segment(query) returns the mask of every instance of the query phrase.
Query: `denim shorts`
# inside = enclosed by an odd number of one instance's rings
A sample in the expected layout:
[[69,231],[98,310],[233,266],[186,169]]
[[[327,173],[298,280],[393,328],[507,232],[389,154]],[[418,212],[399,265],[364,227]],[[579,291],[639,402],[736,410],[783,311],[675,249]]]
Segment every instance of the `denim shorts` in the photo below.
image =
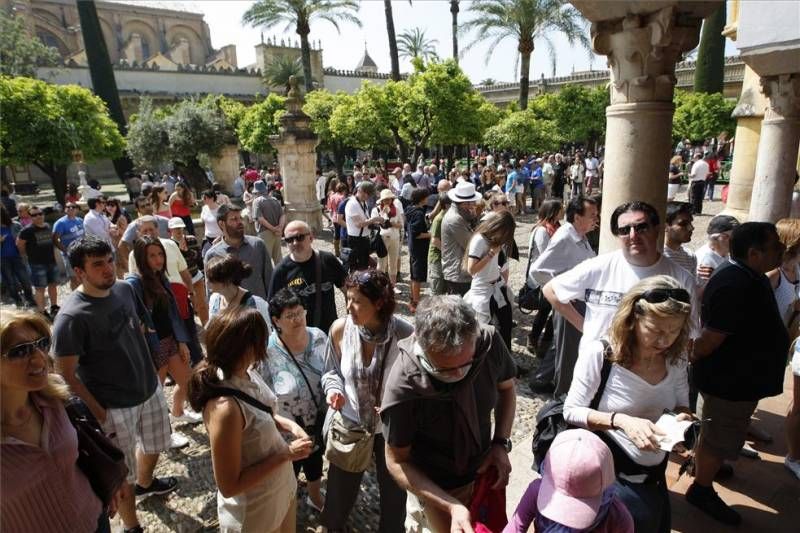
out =
[[34,287],[43,288],[51,284],[56,284],[58,280],[58,270],[56,264],[30,264],[31,278],[31,282]]

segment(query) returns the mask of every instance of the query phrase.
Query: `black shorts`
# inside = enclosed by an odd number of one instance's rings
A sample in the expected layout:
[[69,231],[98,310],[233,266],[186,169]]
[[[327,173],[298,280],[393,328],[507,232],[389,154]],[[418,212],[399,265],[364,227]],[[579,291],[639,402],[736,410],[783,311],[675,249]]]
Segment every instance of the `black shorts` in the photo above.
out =
[[293,462],[293,467],[296,478],[302,469],[305,474],[306,480],[310,482],[320,480],[322,476],[323,464],[323,448],[321,445],[319,448],[310,454],[307,458]]
[[417,253],[416,251],[412,251],[410,258],[410,277],[412,281],[421,282],[427,282],[427,269],[428,265],[427,260],[427,253],[425,257],[421,257],[421,253]]

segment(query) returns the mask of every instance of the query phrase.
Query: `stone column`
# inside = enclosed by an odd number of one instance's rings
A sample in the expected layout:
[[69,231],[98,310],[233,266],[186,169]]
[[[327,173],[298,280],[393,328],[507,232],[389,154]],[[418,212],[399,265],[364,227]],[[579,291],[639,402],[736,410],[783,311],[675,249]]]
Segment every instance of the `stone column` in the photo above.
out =
[[732,116],[737,119],[734,149],[726,207],[722,214],[733,216],[741,222],[749,220],[749,215],[761,128],[761,123],[767,103],[766,98],[761,90],[760,77],[746,64],[741,94]]
[[302,110],[303,98],[298,88],[297,80],[292,76],[290,80],[290,89],[286,102],[287,111],[280,119],[281,124],[278,135],[270,136],[270,142],[278,152],[278,161],[284,185],[284,198],[286,205],[287,221],[304,220],[317,234],[322,230],[321,207],[316,198],[315,186],[316,180],[316,146],[320,141],[310,128],[310,118]]
[[775,222],[790,215],[791,203],[800,139],[800,74],[786,74],[762,78],[762,88],[769,101],[762,123],[749,217],[753,221],[764,221]]
[[607,109],[607,123],[600,246],[601,253],[618,248],[618,241],[610,232],[610,218],[614,209],[625,202],[640,200],[653,205],[663,216],[666,205],[666,178],[672,146],[673,91],[676,82],[675,67],[682,53],[695,47],[698,43],[701,18],[678,10],[674,4],[652,13],[640,14],[627,13],[623,18],[593,22],[591,29],[592,44],[595,51],[608,56],[608,63],[611,70],[611,104]]
[[234,144],[225,144],[222,149],[219,156],[211,160],[211,169],[214,175],[215,180],[220,183],[224,191],[230,194],[233,189],[233,183],[239,172],[239,156],[238,145]]

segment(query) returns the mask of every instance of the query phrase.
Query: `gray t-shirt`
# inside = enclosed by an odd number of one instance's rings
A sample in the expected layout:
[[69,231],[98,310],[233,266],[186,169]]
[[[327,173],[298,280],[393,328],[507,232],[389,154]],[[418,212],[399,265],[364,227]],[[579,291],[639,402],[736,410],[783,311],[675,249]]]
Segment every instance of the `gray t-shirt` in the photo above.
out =
[[260,196],[255,199],[252,207],[253,219],[255,226],[257,232],[267,231],[267,228],[259,223],[258,217],[262,217],[268,221],[272,226],[277,226],[283,213],[283,210],[278,200],[271,196]]
[[[139,219],[134,219],[127,227],[121,240],[127,244],[132,245],[138,236],[138,223]],[[158,224],[159,237],[166,239],[170,237],[168,226],[169,219],[165,217],[157,215],[154,215]]]
[[472,278],[462,267],[462,260],[473,232],[469,223],[459,212],[456,204],[453,204],[445,214],[442,222],[441,237],[442,262],[443,278],[447,281],[465,283],[469,283]]
[[207,250],[204,260],[206,264],[212,257],[223,257],[228,254],[236,256],[242,261],[250,265],[253,270],[252,274],[243,280],[239,286],[266,300],[273,271],[272,259],[267,252],[265,244],[260,238],[246,235],[239,248],[234,247],[221,240]]
[[111,287],[111,294],[104,298],[91,297],[78,290],[71,293],[62,305],[54,323],[52,353],[55,357],[78,356],[77,376],[102,406],[116,408],[132,407],[141,404],[153,395],[157,387],[158,380],[137,312],[136,297],[129,284],[118,281]]

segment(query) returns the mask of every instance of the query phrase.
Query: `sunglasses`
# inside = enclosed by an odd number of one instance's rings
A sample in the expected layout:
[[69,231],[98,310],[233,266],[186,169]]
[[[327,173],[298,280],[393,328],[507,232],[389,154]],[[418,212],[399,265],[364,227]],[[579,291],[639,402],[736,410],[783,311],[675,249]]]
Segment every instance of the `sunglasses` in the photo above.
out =
[[29,213],[31,217],[43,216],[43,212],[36,212],[34,213]]
[[637,235],[645,232],[649,230],[651,226],[648,222],[638,223],[640,224],[621,226],[617,228],[616,235],[622,237],[626,237],[630,235],[631,229]]
[[3,357],[13,360],[27,359],[37,350],[47,353],[51,345],[51,338],[48,336],[44,336],[34,341],[17,345],[7,350]]
[[690,304],[691,300],[689,293],[684,289],[679,288],[675,289],[654,289],[643,292],[636,300],[642,299],[652,304],[663,303],[669,299],[673,299],[686,304]]
[[305,233],[306,234],[300,234],[292,236],[285,237],[283,240],[284,243],[289,244],[294,244],[292,243],[297,242],[299,243],[304,241],[305,239],[309,234]]

